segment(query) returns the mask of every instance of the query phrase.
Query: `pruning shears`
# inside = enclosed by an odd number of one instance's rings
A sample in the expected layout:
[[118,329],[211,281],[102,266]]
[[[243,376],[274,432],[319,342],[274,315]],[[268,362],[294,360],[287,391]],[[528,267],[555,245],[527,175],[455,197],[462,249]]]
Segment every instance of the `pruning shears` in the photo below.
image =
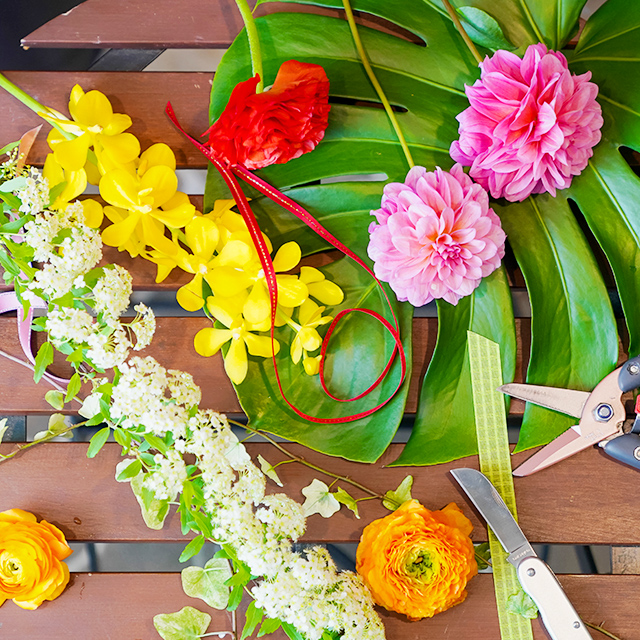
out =
[[516,476],[526,476],[545,468],[593,445],[597,445],[603,449],[604,453],[618,461],[640,470],[640,395],[636,403],[636,418],[629,432],[625,430],[626,411],[622,401],[622,394],[640,387],[640,356],[635,356],[603,378],[591,392],[527,384],[513,383],[503,385],[498,389],[508,395],[578,418],[578,424],[570,428],[529,458],[512,473]]

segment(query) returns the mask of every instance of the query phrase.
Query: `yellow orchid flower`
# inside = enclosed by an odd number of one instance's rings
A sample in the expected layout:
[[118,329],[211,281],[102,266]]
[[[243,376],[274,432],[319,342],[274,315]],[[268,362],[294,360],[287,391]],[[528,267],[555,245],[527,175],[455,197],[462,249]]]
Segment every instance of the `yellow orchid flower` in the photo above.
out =
[[320,306],[308,298],[299,308],[298,317],[298,323],[290,319],[288,323],[297,333],[291,344],[290,351],[291,357],[294,364],[298,363],[303,355],[306,357],[308,352],[316,351],[322,345],[322,340],[316,328],[329,323],[334,319],[330,316],[321,316],[326,307]]
[[[246,376],[248,369],[248,359],[247,350],[250,355],[267,358],[272,356],[272,342],[270,337],[256,335],[251,332],[251,326],[239,314],[234,318],[222,307],[216,310],[216,318],[228,328],[224,329],[214,327],[201,329],[194,338],[194,346],[197,353],[206,357],[214,355],[225,344],[230,341],[229,349],[224,357],[225,370],[230,379],[236,384],[242,383]],[[277,354],[280,348],[279,342],[273,339],[273,352]]]
[[190,202],[184,202],[179,196],[175,207],[177,188],[177,177],[174,170],[162,163],[150,167],[141,175],[134,175],[124,169],[115,169],[106,173],[99,182],[100,195],[110,204],[127,211],[128,215],[125,219],[103,230],[103,241],[108,245],[123,249],[135,231],[146,244],[171,257],[177,253],[177,246],[165,236],[165,225],[172,228],[182,228],[195,216],[195,208]]
[[202,284],[203,278],[209,282],[209,270],[215,260],[214,256],[219,240],[219,229],[214,221],[199,215],[189,222],[185,227],[185,237],[186,243],[191,249],[193,253],[188,255],[184,250],[179,254],[178,263],[183,270],[194,274],[194,278],[188,284],[181,287],[177,293],[177,301],[186,311],[195,311],[203,307],[205,302],[202,296]]
[[85,224],[90,227],[95,229],[99,229],[102,223],[104,216],[103,206],[97,201],[89,198],[81,201],[82,206],[85,219]]
[[[59,114],[58,117],[46,116],[48,120],[55,124],[61,129],[77,137],[69,140],[55,129],[50,132],[47,139],[57,162],[67,171],[78,171],[86,166],[90,147],[93,147],[95,155],[91,158],[97,165],[99,172],[103,174],[110,170],[128,165],[136,159],[140,152],[140,143],[134,135],[123,132],[132,125],[131,118],[125,114],[114,113],[110,102],[104,94],[96,90],[85,93],[79,85],[75,85],[71,92],[69,103],[70,120]],[[94,171],[91,177],[95,179]]]
[[87,184],[87,179],[85,171],[81,168],[79,171],[68,170],[64,168],[57,162],[51,153],[46,157],[43,169],[43,176],[52,188],[62,183],[66,183],[62,191],[57,197],[50,207],[53,210],[62,210],[73,200],[85,191]]
[[302,266],[300,272],[300,280],[307,285],[310,296],[315,298],[326,305],[335,306],[342,303],[344,299],[344,293],[338,285],[327,279],[323,273],[314,267]]

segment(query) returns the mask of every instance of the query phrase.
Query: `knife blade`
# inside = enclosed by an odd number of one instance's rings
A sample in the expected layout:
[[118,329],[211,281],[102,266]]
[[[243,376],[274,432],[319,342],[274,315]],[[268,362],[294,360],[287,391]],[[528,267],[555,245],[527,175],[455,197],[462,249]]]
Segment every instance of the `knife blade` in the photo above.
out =
[[524,591],[530,596],[537,606],[544,625],[552,640],[592,640],[592,637],[564,592],[554,573],[536,554],[502,499],[490,481],[480,472],[474,469],[464,468],[450,471],[455,479],[493,531],[503,547],[509,555],[507,559],[516,569],[517,576]]

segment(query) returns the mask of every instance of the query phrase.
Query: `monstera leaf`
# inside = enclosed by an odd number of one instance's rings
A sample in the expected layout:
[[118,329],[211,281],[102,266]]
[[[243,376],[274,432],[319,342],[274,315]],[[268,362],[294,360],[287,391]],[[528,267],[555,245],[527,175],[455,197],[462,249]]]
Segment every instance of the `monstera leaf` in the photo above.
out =
[[[588,20],[575,49],[565,51],[573,73],[591,72],[600,89],[599,98],[605,121],[603,137],[585,171],[559,196],[536,195],[521,203],[495,202],[492,206],[500,216],[514,254],[525,278],[532,309],[532,337],[527,382],[589,390],[616,365],[618,350],[616,325],[603,276],[591,248],[598,242],[611,267],[627,322],[632,353],[640,349],[640,214],[635,206],[640,196],[640,183],[621,154],[621,147],[640,150],[640,4],[610,0]],[[400,145],[359,60],[347,23],[340,18],[303,12],[293,5],[257,21],[263,51],[265,83],[269,86],[283,60],[294,59],[323,65],[331,83],[332,108],[326,137],[314,151],[288,163],[263,169],[261,176],[301,203],[337,236],[365,256],[369,209],[377,208],[385,181],[402,181],[408,169]],[[375,72],[396,113],[416,164],[447,169],[453,164],[447,151],[457,136],[456,115],[468,106],[463,87],[479,78],[478,67],[442,6],[437,0],[355,0],[352,7],[362,15],[374,16],[381,29],[360,26],[360,34]],[[456,306],[439,304],[439,331],[436,349],[424,379],[412,435],[396,464],[432,464],[476,452],[465,336],[469,328],[501,343],[505,380],[512,379],[515,367],[514,321],[506,275],[499,270]],[[407,384],[379,416],[331,429],[303,421],[282,406],[268,362],[253,363],[247,380],[235,389],[253,424],[328,453],[365,461],[377,458],[397,427],[406,398]],[[515,52],[522,54],[528,45],[541,41],[553,49],[562,49],[576,32],[585,0],[460,0],[454,4],[482,11],[462,11],[466,20],[482,14],[496,21]],[[295,238],[308,254],[327,247],[306,227],[271,203],[257,197],[252,202],[262,227],[276,245]],[[252,75],[246,35],[242,32],[224,57],[214,80],[211,105],[212,122],[220,115],[234,86]],[[571,425],[566,416],[536,407],[526,408],[518,449],[547,442]],[[334,392],[345,396],[367,384],[370,366],[378,366],[389,345],[380,333],[374,345],[360,346],[359,365],[336,375]],[[327,267],[337,282],[359,300],[379,304],[371,284],[348,260],[341,260]],[[344,415],[319,399],[316,381],[302,381],[282,357],[282,371],[302,403],[316,403],[318,415]],[[350,342],[370,333],[354,315],[332,353],[336,363]],[[210,173],[205,202],[228,196],[215,175]],[[399,304],[398,312],[408,343],[410,310]],[[387,177],[377,182],[353,182],[342,177],[369,174]],[[342,8],[341,0],[303,2],[310,6]]]

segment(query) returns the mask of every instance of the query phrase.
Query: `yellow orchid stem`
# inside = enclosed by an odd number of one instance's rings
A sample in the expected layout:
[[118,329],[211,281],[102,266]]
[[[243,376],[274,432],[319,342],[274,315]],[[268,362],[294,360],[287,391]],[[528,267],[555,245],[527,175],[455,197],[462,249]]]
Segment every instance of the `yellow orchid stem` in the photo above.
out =
[[23,90],[21,89],[2,74],[0,72],[0,86],[17,99],[24,104],[38,115],[54,126],[65,138],[72,139],[77,137],[61,129],[57,124],[46,117],[50,112],[49,108],[43,105],[33,98]]
[[483,59],[474,44],[471,40],[463,27],[456,11],[449,1],[450,0],[442,0],[444,6],[459,32],[478,64],[482,63]]
[[257,93],[263,92],[264,86],[264,78],[260,43],[258,33],[253,15],[246,0],[235,0],[242,17],[248,37],[250,53],[252,65],[252,71],[253,75],[259,75],[260,80],[256,88]]
[[343,0],[343,4],[348,22],[354,42],[364,68],[384,108],[397,136],[410,168],[414,167],[414,163],[408,146],[398,122],[395,114],[369,62],[367,54],[361,41],[349,0]]

